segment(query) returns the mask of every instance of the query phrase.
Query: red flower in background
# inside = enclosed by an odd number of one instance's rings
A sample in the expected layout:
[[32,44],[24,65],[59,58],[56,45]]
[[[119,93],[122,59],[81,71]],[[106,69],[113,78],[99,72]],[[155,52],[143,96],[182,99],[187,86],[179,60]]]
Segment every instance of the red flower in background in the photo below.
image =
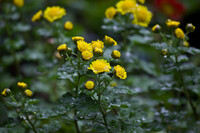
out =
[[176,19],[176,20],[181,18],[185,10],[185,8],[183,4],[177,0],[155,0],[155,6],[168,17],[172,19]]

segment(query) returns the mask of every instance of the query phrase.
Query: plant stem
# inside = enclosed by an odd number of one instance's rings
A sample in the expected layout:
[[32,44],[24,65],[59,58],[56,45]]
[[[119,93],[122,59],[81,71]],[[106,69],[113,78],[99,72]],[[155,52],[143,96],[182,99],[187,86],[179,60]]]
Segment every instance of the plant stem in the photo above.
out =
[[26,118],[26,119],[31,126],[31,127],[34,132],[35,133],[37,133],[37,130],[36,130],[34,125],[29,118],[28,114],[25,112]]
[[101,104],[101,99],[100,86],[100,82],[101,84],[100,79],[100,75],[98,75],[98,101],[100,105],[100,111],[103,117],[104,124],[106,128],[108,133],[111,133],[110,128],[109,130],[107,122],[106,117],[106,113],[105,113],[103,108]]
[[186,98],[188,101],[192,109],[195,121],[196,120],[198,120],[198,116],[196,110],[196,108],[193,103],[189,93],[187,89],[184,81],[183,76],[181,72],[180,66],[177,64],[178,62],[178,58],[176,54],[175,57],[176,61],[177,67],[178,65],[178,72],[180,79],[181,83],[183,86],[183,90],[184,94],[186,97]]

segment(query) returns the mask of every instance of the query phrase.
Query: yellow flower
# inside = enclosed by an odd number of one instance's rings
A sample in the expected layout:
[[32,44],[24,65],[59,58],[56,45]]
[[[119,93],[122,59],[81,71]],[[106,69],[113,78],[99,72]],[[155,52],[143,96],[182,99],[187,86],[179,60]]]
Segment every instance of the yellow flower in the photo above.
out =
[[18,82],[17,85],[19,88],[25,89],[27,86],[27,84],[23,82]]
[[10,89],[6,88],[5,88],[1,94],[4,96],[6,96],[11,92]]
[[77,41],[77,47],[80,52],[88,51],[92,52],[93,49],[92,48],[91,44],[81,40]]
[[113,18],[116,14],[117,12],[115,8],[114,7],[110,7],[106,9],[105,14],[106,18],[110,19],[114,19]]
[[79,40],[84,41],[84,38],[79,36],[75,36],[77,37],[72,37],[72,41],[73,39],[74,43],[77,43],[77,41],[81,41]]
[[24,0],[13,0],[13,3],[18,7],[22,7],[24,4]]
[[112,38],[106,35],[104,39],[104,43],[108,45],[117,45],[117,42]]
[[68,47],[67,44],[61,44],[61,45],[57,47],[57,51],[61,52],[66,51],[67,51]]
[[118,50],[113,50],[111,56],[115,59],[116,59],[120,58],[121,54]]
[[89,65],[91,66],[87,68],[91,70],[96,74],[105,72],[109,72],[111,68],[110,63],[103,59],[98,59],[94,61]]
[[63,17],[63,16],[67,14],[66,13],[65,9],[58,6],[53,6],[51,7],[47,7],[44,12],[44,18],[48,20],[50,22],[52,22]]
[[85,60],[89,60],[93,57],[93,53],[89,51],[85,51],[81,53],[83,59]]
[[33,93],[32,92],[32,91],[28,89],[27,88],[24,92],[26,96],[27,96],[31,97]]
[[127,13],[132,12],[134,9],[135,11],[136,5],[136,1],[134,0],[123,0],[119,1],[116,5],[117,11],[121,13],[123,15]]
[[69,21],[68,21],[64,24],[64,28],[67,30],[72,30],[73,28],[73,23]]
[[145,2],[145,0],[138,0],[139,3],[144,4]]
[[160,25],[156,24],[156,25],[152,27],[152,31],[156,33],[160,32],[161,28]]
[[134,21],[133,19],[132,23],[138,25],[145,27],[147,27],[150,22],[152,17],[152,13],[149,11],[148,10],[146,6],[142,6],[141,5],[137,6],[137,7],[135,11],[133,11]]
[[116,76],[122,79],[126,79],[127,78],[127,74],[125,70],[122,66],[118,65],[116,66],[114,66],[114,71],[115,69]]
[[187,47],[191,46],[190,45],[188,41],[184,41],[183,44],[183,46]]
[[99,48],[103,49],[104,47],[104,43],[102,41],[98,40],[96,41],[92,41],[92,43],[91,44],[93,49],[98,48]]
[[166,21],[166,25],[170,28],[177,28],[180,24],[180,22],[176,21],[171,21],[173,20],[169,19]]
[[94,50],[94,54],[97,55],[102,55],[103,54],[103,50],[100,48],[95,48]]
[[41,19],[42,15],[42,10],[39,10],[38,12],[34,14],[32,18],[32,22],[36,22],[36,21]]
[[176,28],[175,31],[175,36],[180,39],[184,39],[185,37],[183,30],[179,28]]
[[85,83],[85,87],[89,90],[92,90],[94,87],[94,82],[92,81],[88,81]]

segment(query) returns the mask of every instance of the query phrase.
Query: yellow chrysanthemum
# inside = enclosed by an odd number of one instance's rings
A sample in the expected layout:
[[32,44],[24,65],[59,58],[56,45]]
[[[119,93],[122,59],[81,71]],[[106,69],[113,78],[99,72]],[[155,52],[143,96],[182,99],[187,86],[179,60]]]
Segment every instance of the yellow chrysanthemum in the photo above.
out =
[[115,68],[114,69],[117,77],[119,77],[121,79],[126,79],[127,78],[127,74],[125,70],[122,66],[118,65],[113,67]]
[[24,0],[13,0],[13,3],[18,7],[22,7],[24,4]]
[[106,35],[105,35],[104,39],[104,43],[110,46],[111,45],[117,45],[117,42],[112,38]]
[[89,65],[91,66],[87,68],[91,70],[96,74],[104,72],[109,72],[111,68],[110,63],[103,59],[98,59],[94,61]]
[[32,91],[28,89],[27,88],[24,92],[26,96],[27,96],[31,97],[33,93],[32,92]]
[[116,15],[117,11],[114,7],[110,7],[106,9],[105,14],[106,18],[110,19],[114,19],[112,18]]
[[62,52],[63,51],[67,51],[68,47],[67,44],[61,44],[61,45],[57,47],[57,51]]
[[139,3],[144,4],[145,2],[145,0],[138,0]]
[[63,16],[67,14],[66,13],[65,9],[58,6],[53,6],[51,7],[47,7],[44,12],[44,18],[48,20],[50,22],[52,22],[63,17]]
[[68,21],[64,24],[64,28],[67,30],[72,30],[73,28],[73,23],[70,21]]
[[184,39],[185,37],[183,30],[179,28],[176,28],[175,31],[175,36],[180,39]]
[[117,59],[121,57],[121,53],[117,50],[113,50],[111,56],[115,59]]
[[76,36],[77,37],[72,37],[72,40],[75,42],[73,43],[77,43],[77,41],[84,41],[84,37]]
[[19,88],[25,89],[27,86],[27,84],[23,82],[18,82],[17,85]]
[[89,51],[85,51],[81,53],[83,59],[85,60],[89,60],[93,57],[93,53]]
[[1,94],[4,96],[6,96],[11,92],[10,89],[6,88],[5,88]]
[[79,41],[77,41],[77,47],[80,52],[88,51],[92,52],[93,51],[92,46],[91,44],[81,40]]
[[89,90],[92,90],[94,87],[94,82],[92,81],[88,81],[85,83],[85,87]]
[[119,1],[116,5],[117,11],[121,13],[123,15],[127,13],[132,12],[134,9],[135,11],[136,5],[136,1],[134,0],[123,0]]
[[160,33],[161,28],[160,25],[156,24],[156,25],[152,27],[152,32],[158,33],[159,31]]
[[94,54],[97,55],[102,55],[103,54],[103,50],[100,48],[95,48],[94,50]]
[[173,20],[169,19],[166,21],[166,25],[170,28],[177,28],[180,24],[180,22],[176,21],[171,21]]
[[98,48],[99,48],[103,49],[104,47],[104,43],[102,41],[98,40],[96,41],[92,41],[92,43],[91,44],[93,49]]
[[150,22],[152,17],[152,13],[148,10],[146,6],[138,5],[135,11],[133,11],[134,21],[133,19],[132,23],[138,25],[145,27],[146,27],[148,26]]
[[191,46],[190,45],[188,41],[184,41],[183,44],[183,46],[187,47]]
[[32,22],[36,22],[36,21],[41,19],[42,15],[42,10],[39,10],[38,12],[34,14],[32,18]]

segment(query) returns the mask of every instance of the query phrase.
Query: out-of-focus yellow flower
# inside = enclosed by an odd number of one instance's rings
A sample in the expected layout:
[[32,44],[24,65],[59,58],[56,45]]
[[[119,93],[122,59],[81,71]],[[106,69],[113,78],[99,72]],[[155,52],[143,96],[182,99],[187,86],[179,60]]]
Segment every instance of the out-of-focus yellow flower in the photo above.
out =
[[188,41],[184,41],[183,44],[183,46],[187,47],[191,46],[190,45]]
[[183,30],[179,28],[176,28],[175,31],[175,36],[180,39],[184,39],[185,37]]
[[68,21],[64,24],[64,28],[67,30],[72,30],[73,28],[73,23],[70,21]]
[[114,69],[117,77],[119,77],[121,79],[126,79],[127,78],[127,74],[125,70],[122,66],[118,65],[113,67],[115,68]]
[[107,45],[111,46],[112,45],[117,45],[117,42],[112,38],[106,35],[105,35],[104,39],[104,43]]
[[145,2],[145,0],[138,0],[139,3],[144,4]]
[[65,14],[66,16],[66,12],[65,9],[58,6],[53,6],[51,7],[47,7],[44,12],[44,18],[48,20],[50,22],[54,22],[56,20],[62,18]]
[[80,52],[88,51],[92,52],[93,51],[92,46],[91,44],[81,40],[79,41],[77,41],[77,47]]
[[91,44],[93,49],[98,48],[99,48],[103,49],[104,47],[104,43],[102,41],[98,40],[96,41],[92,41],[92,43]]
[[25,89],[27,86],[27,84],[23,82],[18,82],[17,85],[19,88]]
[[76,37],[72,37],[72,40],[75,42],[73,43],[77,43],[77,41],[84,41],[84,37],[78,36],[74,36]]
[[89,90],[92,90],[94,87],[94,82],[92,81],[88,81],[85,83],[85,87]]
[[161,26],[157,24],[156,25],[152,27],[152,31],[155,33],[156,33],[160,32],[161,28]]
[[166,21],[166,25],[170,28],[177,28],[180,24],[180,22],[176,21],[171,21],[173,20],[169,19]]
[[136,7],[136,1],[134,0],[123,0],[119,1],[116,5],[117,11],[121,13],[123,15],[130,12],[134,11]]
[[188,23],[186,26],[186,31],[190,32],[194,32],[195,28],[195,27],[192,23]]
[[98,56],[98,55],[102,55],[103,54],[103,50],[100,48],[95,48],[94,50],[94,54]]
[[114,7],[110,7],[106,9],[105,14],[106,18],[110,19],[114,19],[112,18],[116,15],[117,11]]
[[33,93],[32,92],[32,91],[28,89],[27,88],[24,92],[26,96],[31,97]]
[[42,15],[42,10],[39,10],[38,12],[34,14],[32,18],[32,22],[35,22],[41,19]]
[[138,5],[135,11],[133,11],[134,21],[133,19],[132,23],[138,25],[145,27],[146,27],[148,26],[150,22],[152,17],[152,13],[148,10],[146,6]]
[[112,81],[110,84],[111,87],[115,87],[117,84],[117,82],[116,81]]
[[24,0],[13,0],[13,3],[18,7],[22,7],[24,4]]
[[85,51],[81,53],[83,59],[85,60],[89,60],[93,57],[93,53],[89,51]]
[[118,50],[113,50],[111,56],[115,59],[116,59],[120,58],[121,54]]
[[98,59],[94,61],[89,65],[91,66],[87,68],[90,70],[91,70],[96,74],[105,72],[109,72],[111,68],[110,63],[103,59]]
[[4,96],[6,96],[11,92],[10,89],[6,88],[5,88],[1,94]]
[[68,47],[67,44],[61,44],[61,45],[57,47],[57,51],[61,52],[66,51],[67,51]]
[[168,50],[166,49],[162,49],[162,55],[167,55],[168,54]]

